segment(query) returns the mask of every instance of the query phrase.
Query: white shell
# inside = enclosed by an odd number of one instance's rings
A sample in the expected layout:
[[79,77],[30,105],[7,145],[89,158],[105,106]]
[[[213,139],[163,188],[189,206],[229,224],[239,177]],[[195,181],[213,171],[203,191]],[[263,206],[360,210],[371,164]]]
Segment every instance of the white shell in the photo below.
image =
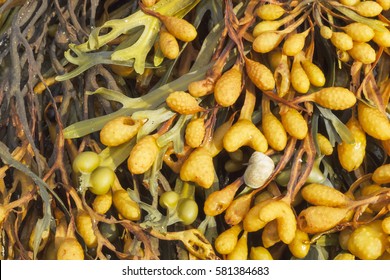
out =
[[244,181],[246,185],[254,189],[256,189],[262,186],[270,176],[274,170],[275,165],[272,159],[266,155],[260,152],[255,151],[251,156],[248,163],[248,166],[244,174]]

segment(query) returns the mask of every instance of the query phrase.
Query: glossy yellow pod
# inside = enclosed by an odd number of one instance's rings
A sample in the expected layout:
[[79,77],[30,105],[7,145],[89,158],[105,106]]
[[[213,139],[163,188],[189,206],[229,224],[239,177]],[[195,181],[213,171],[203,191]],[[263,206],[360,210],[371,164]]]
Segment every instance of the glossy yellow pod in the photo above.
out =
[[366,141],[366,136],[364,131],[361,127],[357,119],[351,118],[346,125],[352,134],[354,138],[354,143],[349,144],[343,141],[343,142],[337,145],[338,157],[340,163],[343,168],[349,172],[355,170],[360,167],[365,157]]

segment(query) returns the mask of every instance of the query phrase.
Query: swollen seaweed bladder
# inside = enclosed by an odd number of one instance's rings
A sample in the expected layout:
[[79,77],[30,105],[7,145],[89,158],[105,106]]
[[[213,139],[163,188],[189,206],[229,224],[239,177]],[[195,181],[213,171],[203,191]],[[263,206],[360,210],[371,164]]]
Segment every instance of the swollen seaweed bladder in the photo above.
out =
[[207,260],[286,259],[382,259],[389,253],[390,170],[389,73],[389,1],[269,1],[195,0],[89,1],[9,0],[0,2],[0,219],[2,259],[123,259],[203,259]]

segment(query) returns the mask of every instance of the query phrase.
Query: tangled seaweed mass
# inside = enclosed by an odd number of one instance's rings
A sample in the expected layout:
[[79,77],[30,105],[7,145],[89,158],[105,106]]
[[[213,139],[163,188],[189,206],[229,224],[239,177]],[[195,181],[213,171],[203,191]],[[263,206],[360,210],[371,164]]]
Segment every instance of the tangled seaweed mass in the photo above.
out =
[[139,1],[101,0],[0,0],[0,215],[1,259],[168,259],[172,260],[201,259],[364,259],[390,259],[390,253],[390,43],[389,18],[390,0],[362,1],[358,0],[248,1],[220,0],[145,0]]

